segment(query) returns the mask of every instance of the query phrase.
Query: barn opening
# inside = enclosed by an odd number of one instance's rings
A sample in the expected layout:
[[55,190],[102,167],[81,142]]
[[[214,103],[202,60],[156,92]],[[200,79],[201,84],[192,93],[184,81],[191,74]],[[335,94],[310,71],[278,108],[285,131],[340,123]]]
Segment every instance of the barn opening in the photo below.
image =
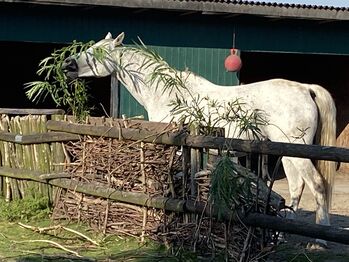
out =
[[[36,81],[44,81],[43,77],[39,77],[36,73],[40,61],[49,56],[56,48],[56,50],[68,45],[69,44],[45,43],[21,42],[12,42],[2,41],[0,44],[0,56],[2,60],[1,82],[2,88],[2,97],[0,107],[7,108],[35,108],[39,109],[46,108],[56,108],[56,106],[52,99],[48,96],[45,100],[38,103],[31,102],[26,96],[24,87],[25,83]],[[94,116],[104,116],[110,112],[110,77],[104,78],[95,78],[87,79],[89,88],[89,92],[91,95],[90,101],[92,106],[91,115]],[[60,106],[63,109],[67,112],[67,108]]]
[[310,84],[319,84],[328,90],[332,95],[335,101],[337,109],[337,137],[341,134],[349,122],[349,107],[347,106],[349,82],[348,71],[349,73],[349,56],[341,55],[304,54],[288,53],[246,52],[242,52],[241,57],[243,62],[243,66],[240,72],[240,82],[244,84],[276,78],[282,78]]
[[[337,146],[348,146],[349,122],[349,107],[347,106],[349,82],[348,74],[349,70],[349,56],[341,55],[309,54],[287,53],[265,52],[249,52],[243,51],[241,55],[243,65],[239,75],[240,83],[246,84],[276,78],[281,78],[305,83],[321,85],[331,93],[335,101],[337,109]],[[277,160],[277,156],[269,156],[269,173],[273,172]],[[349,166],[342,163],[340,167],[340,172],[349,172]],[[284,178],[284,173],[281,168],[276,178]]]

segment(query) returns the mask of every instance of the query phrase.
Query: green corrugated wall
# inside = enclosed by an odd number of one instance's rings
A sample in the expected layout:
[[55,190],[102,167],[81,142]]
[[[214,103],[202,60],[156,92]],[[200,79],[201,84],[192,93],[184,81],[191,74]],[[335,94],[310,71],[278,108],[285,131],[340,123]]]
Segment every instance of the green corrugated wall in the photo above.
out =
[[[231,85],[231,86],[239,84],[238,78],[236,73],[226,72],[224,65],[224,60],[229,54],[229,50],[225,49],[210,48],[174,47],[148,46],[155,51],[161,56],[173,67],[180,70],[184,70],[187,68],[191,71],[201,76],[203,76],[210,81],[216,84],[223,85]],[[143,107],[136,101],[123,86],[120,91],[120,107],[119,109],[120,115],[124,114],[128,117],[142,115],[147,118],[147,114]]]

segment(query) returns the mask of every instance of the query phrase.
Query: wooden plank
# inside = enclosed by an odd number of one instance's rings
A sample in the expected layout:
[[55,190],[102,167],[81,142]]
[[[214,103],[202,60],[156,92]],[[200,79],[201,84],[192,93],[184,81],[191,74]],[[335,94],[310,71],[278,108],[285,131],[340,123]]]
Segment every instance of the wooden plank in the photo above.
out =
[[6,108],[0,108],[0,114],[19,115],[29,115],[27,114],[36,115],[49,115],[56,114],[61,115],[65,114],[65,111],[61,109],[24,109]]
[[251,140],[247,140],[208,136],[193,136],[183,133],[163,133],[159,132],[155,133],[150,131],[128,128],[128,129],[116,127],[104,127],[53,121],[49,120],[46,127],[50,130],[74,133],[79,134],[114,138],[164,144],[180,146],[187,146],[195,148],[210,148],[239,151],[253,153],[269,154],[279,156],[287,156],[314,159],[323,160],[329,160],[339,162],[349,162],[349,149],[337,147],[314,145],[296,144],[276,142]]
[[111,77],[111,87],[110,106],[110,116],[113,117],[118,118],[119,116],[119,107],[120,107],[119,103],[120,99],[120,87],[119,82],[114,73]]
[[27,135],[23,135],[11,133],[10,132],[0,131],[0,140],[13,143],[26,145],[31,144],[36,144],[54,142],[61,142],[66,141],[79,140],[80,136],[75,134],[59,132],[38,133],[34,134]]

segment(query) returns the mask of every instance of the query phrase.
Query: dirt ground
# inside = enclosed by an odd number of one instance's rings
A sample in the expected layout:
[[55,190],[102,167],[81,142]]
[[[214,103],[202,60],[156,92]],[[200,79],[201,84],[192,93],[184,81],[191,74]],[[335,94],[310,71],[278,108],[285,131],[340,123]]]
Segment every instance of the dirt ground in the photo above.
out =
[[[330,213],[331,225],[349,229],[349,174],[344,174],[338,173],[335,179],[335,184],[334,188],[332,206]],[[309,222],[315,222],[315,202],[313,197],[308,188],[306,186],[300,204],[300,209],[297,218]],[[324,252],[336,254],[342,254],[346,256],[346,259],[349,259],[349,245],[340,244],[333,242],[328,242],[328,248]],[[287,235],[286,241],[293,246],[306,249],[307,243],[313,240],[312,239],[305,237],[293,235]],[[287,205],[289,202],[289,197],[287,181],[285,178],[275,182],[273,189],[285,198]],[[317,258],[316,261],[349,261],[349,260],[335,259],[327,259],[322,260]],[[309,261],[315,261],[310,259]]]

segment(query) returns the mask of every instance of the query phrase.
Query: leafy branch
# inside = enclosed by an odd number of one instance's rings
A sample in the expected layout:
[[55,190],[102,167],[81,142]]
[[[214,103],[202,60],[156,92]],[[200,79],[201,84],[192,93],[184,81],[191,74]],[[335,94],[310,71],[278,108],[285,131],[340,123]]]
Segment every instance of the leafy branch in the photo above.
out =
[[178,116],[179,121],[190,125],[194,124],[200,128],[200,133],[206,135],[211,135],[217,127],[226,127],[229,133],[234,123],[236,129],[232,132],[238,137],[244,134],[250,135],[251,133],[253,139],[257,139],[262,135],[260,126],[268,125],[268,121],[265,116],[263,111],[256,109],[248,109],[246,104],[242,102],[240,98],[224,103],[219,102],[218,100],[211,99],[207,96],[201,98],[199,94],[196,96],[191,95],[191,99],[187,99],[180,95],[176,95],[175,99],[171,101],[169,105],[171,109],[170,113],[175,116]]
[[[36,81],[25,83],[26,95],[30,101],[38,103],[45,100],[49,95],[57,106],[67,106],[74,116],[76,116],[78,120],[83,120],[89,115],[90,111],[88,104],[88,100],[89,96],[87,90],[87,84],[85,80],[81,79],[76,79],[69,82],[62,68],[64,61],[67,57],[74,56],[86,51],[93,43],[92,41],[84,44],[84,43],[74,41],[71,45],[54,51],[52,54],[41,61],[38,66],[39,68],[36,73],[39,76],[43,76],[45,81]],[[96,57],[101,56],[101,54],[96,53]]]
[[252,178],[245,174],[235,168],[235,165],[232,161],[229,156],[225,155],[216,164],[211,176],[212,180],[211,179],[210,197],[211,203],[215,204],[220,215],[222,211],[227,209],[234,210],[238,207],[242,207],[251,206],[253,202],[252,184],[256,182]]
[[124,51],[132,51],[136,54],[141,54],[144,58],[139,68],[139,71],[146,70],[152,68],[150,76],[146,84],[150,86],[155,86],[156,91],[161,83],[163,86],[161,91],[163,95],[167,90],[170,94],[174,91],[182,94],[183,90],[187,90],[186,83],[185,79],[182,72],[177,70],[169,65],[159,54],[144,44],[140,38],[138,43],[134,42],[134,47],[129,47]]

